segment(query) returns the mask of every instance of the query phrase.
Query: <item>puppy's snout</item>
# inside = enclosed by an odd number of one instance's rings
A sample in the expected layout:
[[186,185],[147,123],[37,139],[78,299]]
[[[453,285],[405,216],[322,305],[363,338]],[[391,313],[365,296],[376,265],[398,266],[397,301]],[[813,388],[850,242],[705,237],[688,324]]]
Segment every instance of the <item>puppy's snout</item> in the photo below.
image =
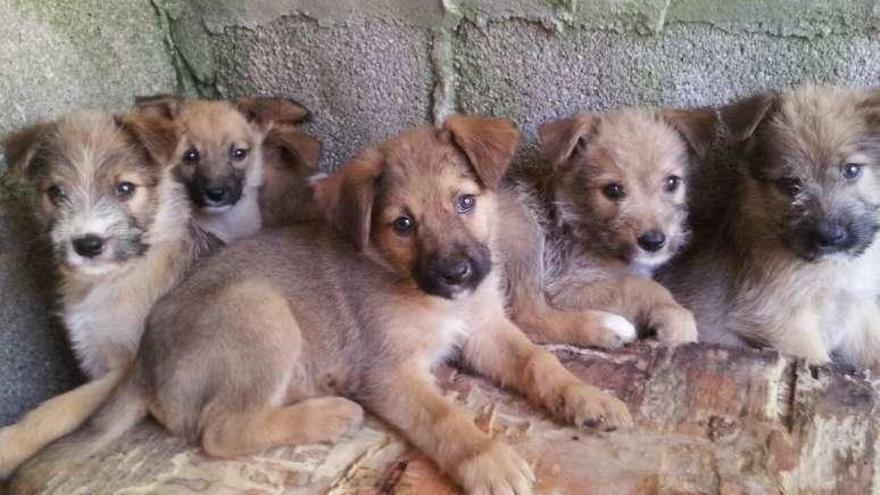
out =
[[96,235],[90,234],[72,240],[74,251],[79,255],[88,258],[92,258],[98,256],[103,252],[105,244],[104,239]]
[[832,249],[840,247],[846,244],[850,238],[849,233],[845,226],[837,222],[829,221],[821,221],[816,226],[812,234],[813,240],[817,247],[825,249]]
[[220,205],[225,203],[231,195],[231,190],[227,187],[205,187],[202,191],[207,203],[214,205]]
[[462,284],[468,280],[473,272],[473,268],[469,259],[461,257],[449,259],[437,264],[435,268],[437,273],[447,285],[458,285]]
[[653,230],[644,233],[639,236],[637,240],[639,246],[644,250],[648,252],[655,252],[661,249],[666,243],[666,235],[662,232],[657,230]]

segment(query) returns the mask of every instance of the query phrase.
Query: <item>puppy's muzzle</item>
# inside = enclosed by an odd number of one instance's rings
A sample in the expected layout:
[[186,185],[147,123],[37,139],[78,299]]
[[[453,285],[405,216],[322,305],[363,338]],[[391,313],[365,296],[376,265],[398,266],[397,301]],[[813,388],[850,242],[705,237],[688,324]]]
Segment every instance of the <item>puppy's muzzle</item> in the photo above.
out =
[[89,234],[84,236],[73,239],[72,243],[74,251],[79,255],[85,258],[93,258],[98,256],[104,251],[105,241],[100,237],[93,234]]
[[471,254],[460,253],[441,258],[432,259],[420,264],[416,271],[416,280],[420,288],[426,293],[446,298],[452,298],[457,294],[466,290],[476,288],[485,277],[491,268],[491,260],[487,250],[480,249],[477,253]]
[[652,230],[642,234],[637,238],[637,242],[640,248],[647,252],[656,252],[665,246],[667,240],[665,234],[658,230]]
[[225,206],[233,205],[238,202],[241,196],[241,186],[229,183],[222,183],[201,181],[196,181],[192,182],[189,188],[189,193],[193,201],[201,208],[217,208]]

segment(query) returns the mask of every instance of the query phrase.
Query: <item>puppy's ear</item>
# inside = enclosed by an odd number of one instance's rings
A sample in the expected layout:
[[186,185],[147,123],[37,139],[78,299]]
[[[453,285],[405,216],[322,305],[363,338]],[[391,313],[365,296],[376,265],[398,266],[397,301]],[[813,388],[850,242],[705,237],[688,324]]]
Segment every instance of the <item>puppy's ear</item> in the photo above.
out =
[[539,127],[539,139],[542,152],[545,158],[555,166],[561,165],[571,158],[577,147],[585,145],[594,134],[596,119],[587,113],[576,116],[546,123]]
[[159,94],[148,96],[139,96],[135,97],[135,108],[146,113],[152,113],[159,117],[170,119],[176,118],[179,114],[184,102],[183,98],[176,95],[166,94]]
[[50,131],[52,124],[42,123],[15,131],[2,138],[2,145],[6,161],[9,167],[10,174],[20,180],[26,180],[30,177],[33,163],[42,143]]
[[758,127],[766,118],[770,116],[778,101],[778,93],[770,92],[755,95],[726,106],[720,110],[721,119],[728,129],[731,142],[736,143],[742,143],[752,136]]
[[155,162],[163,166],[174,164],[174,154],[177,147],[179,136],[178,129],[173,119],[158,115],[149,110],[145,111],[136,110],[117,118],[117,123],[125,130],[130,133],[137,143],[141,145]]
[[447,118],[442,128],[449,132],[456,145],[464,152],[480,179],[486,187],[492,190],[497,188],[513,157],[518,147],[520,134],[512,122],[504,119],[479,117],[459,115],[454,115]]
[[315,199],[329,221],[341,232],[348,235],[357,250],[362,253],[369,244],[373,205],[377,180],[381,173],[384,161],[382,154],[377,150],[368,150],[357,157],[351,162],[326,177],[312,183]]
[[309,118],[310,112],[305,106],[290,98],[252,96],[234,99],[233,104],[248,120],[265,130],[269,129],[273,123],[284,124],[295,124]]
[[717,119],[715,111],[711,109],[668,109],[661,112],[663,119],[675,128],[682,136],[699,158],[705,158],[715,138],[717,125]]
[[272,129],[267,136],[264,142],[266,146],[275,146],[291,155],[300,163],[312,170],[317,170],[323,143],[312,137],[302,133],[290,125],[281,125]]

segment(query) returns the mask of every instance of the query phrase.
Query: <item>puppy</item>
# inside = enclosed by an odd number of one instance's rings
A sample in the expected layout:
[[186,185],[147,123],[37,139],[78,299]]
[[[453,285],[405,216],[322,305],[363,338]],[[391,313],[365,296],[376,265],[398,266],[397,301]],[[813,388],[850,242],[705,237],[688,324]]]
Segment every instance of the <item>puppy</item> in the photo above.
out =
[[[283,98],[249,97],[228,101],[216,100],[184,100],[171,94],[136,98],[136,107],[174,121],[181,135],[179,161],[175,169],[195,206],[194,219],[200,227],[226,243],[255,234],[263,225],[263,211],[269,220],[268,227],[304,218],[315,217],[306,179],[300,179],[316,167],[321,143],[298,132],[293,125],[308,118],[309,111],[297,102]],[[264,153],[268,154],[269,160],[266,164]]]
[[697,335],[693,315],[675,301],[667,290],[651,279],[654,270],[675,255],[688,241],[686,189],[692,165],[691,152],[702,157],[714,139],[716,114],[707,110],[668,110],[660,112],[626,109],[599,116],[586,114],[545,124],[540,129],[541,148],[553,169],[525,172],[516,177],[502,195],[502,249],[507,277],[508,306],[513,319],[536,340],[608,347],[618,346],[637,338],[635,328],[654,331],[661,341],[671,343],[693,342]]
[[825,87],[810,86],[781,92],[759,94],[722,109],[721,114],[739,161],[739,173],[726,203],[730,206],[716,219],[717,228],[699,235],[693,247],[662,276],[679,300],[695,311],[702,340],[727,344],[767,346],[817,362],[825,362],[836,352],[842,360],[857,366],[880,370],[880,315],[875,298],[880,291],[880,247],[875,240],[880,221],[880,93]]
[[435,388],[432,366],[458,355],[467,366],[519,391],[564,422],[583,427],[610,429],[631,424],[623,403],[577,380],[549,353],[536,346],[505,316],[500,271],[493,266],[497,233],[492,222],[497,215],[495,191],[518,143],[518,133],[508,121],[453,115],[440,129],[428,128],[413,131],[367,151],[346,166],[315,185],[316,199],[335,229],[318,222],[268,232],[229,246],[159,303],[151,313],[135,369],[85,428],[51,446],[22,469],[12,485],[14,493],[31,493],[48,474],[72,468],[75,457],[94,452],[133,425],[149,411],[174,433],[199,443],[210,456],[248,455],[275,445],[333,441],[361,422],[362,405],[396,427],[471,494],[529,494],[534,480],[528,465],[502,442],[489,437]]
[[34,186],[39,192],[38,214],[46,224],[60,275],[61,315],[78,362],[91,382],[43,404],[18,423],[0,430],[0,476],[5,477],[20,463],[49,442],[69,432],[87,418],[108,394],[134,357],[147,313],[154,302],[179,280],[198,254],[211,248],[190,224],[189,204],[183,185],[172,178],[171,157],[164,151],[175,144],[175,129],[148,115],[132,114],[119,118],[104,113],[82,113],[21,130],[5,138],[3,144],[12,175]]

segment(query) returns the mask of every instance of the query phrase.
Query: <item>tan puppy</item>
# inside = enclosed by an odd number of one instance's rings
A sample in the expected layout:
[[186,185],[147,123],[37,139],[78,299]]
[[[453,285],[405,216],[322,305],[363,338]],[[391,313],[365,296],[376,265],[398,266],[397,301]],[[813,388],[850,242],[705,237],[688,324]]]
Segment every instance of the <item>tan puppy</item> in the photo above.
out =
[[[306,119],[310,112],[293,100],[281,98],[249,97],[228,101],[216,100],[184,100],[171,94],[136,98],[136,107],[163,117],[173,119],[180,133],[179,150],[174,154],[180,158],[175,170],[196,207],[193,217],[200,227],[226,243],[255,234],[263,225],[261,209],[265,209],[271,225],[298,218],[300,206],[309,209],[311,195],[302,176],[316,166],[321,143],[295,130],[293,125]],[[269,163],[265,163],[264,152],[269,153]]]
[[714,138],[716,117],[711,110],[671,110],[659,112],[630,109],[600,115],[582,115],[549,123],[540,128],[542,151],[554,168],[518,176],[502,196],[504,226],[502,248],[507,274],[510,311],[515,321],[536,340],[613,347],[636,339],[633,323],[640,329],[654,331],[662,342],[676,343],[696,341],[696,329],[692,314],[677,303],[666,289],[651,279],[653,271],[679,251],[688,242],[686,187],[691,169],[690,150],[702,156]]
[[488,436],[437,390],[430,370],[438,363],[458,355],[467,366],[517,390],[562,421],[588,428],[613,428],[630,424],[631,418],[622,402],[574,378],[552,355],[531,343],[505,315],[499,270],[492,267],[497,235],[493,221],[497,214],[494,192],[517,146],[518,132],[504,120],[456,116],[448,118],[442,129],[426,128],[410,132],[361,154],[355,161],[316,184],[316,197],[336,229],[317,223],[268,232],[228,247],[159,303],[152,312],[134,372],[85,428],[49,447],[23,468],[13,484],[14,493],[31,493],[49,473],[73,468],[75,457],[92,453],[130,427],[149,411],[172,431],[202,445],[207,453],[218,456],[248,455],[274,445],[332,441],[360,423],[362,412],[358,402],[396,427],[472,494],[529,494],[534,480],[528,465],[505,444]]
[[723,109],[721,114],[741,162],[739,172],[716,228],[699,234],[693,248],[663,276],[678,298],[696,312],[701,340],[736,345],[750,344],[768,346],[818,362],[828,361],[834,352],[853,365],[880,370],[880,315],[875,298],[880,291],[880,245],[875,240],[880,220],[880,93],[813,86],[776,93],[759,94]]
[[3,143],[11,174],[33,185],[39,192],[39,213],[48,229],[61,279],[61,314],[80,366],[92,382],[43,404],[17,424],[0,430],[0,476],[5,477],[20,463],[48,443],[81,424],[106,397],[134,357],[147,313],[154,302],[179,280],[197,254],[210,248],[190,225],[189,205],[183,186],[174,179],[167,150],[175,144],[175,130],[165,122],[142,114],[132,114],[120,119],[105,113],[75,114],[19,131],[5,138]]

